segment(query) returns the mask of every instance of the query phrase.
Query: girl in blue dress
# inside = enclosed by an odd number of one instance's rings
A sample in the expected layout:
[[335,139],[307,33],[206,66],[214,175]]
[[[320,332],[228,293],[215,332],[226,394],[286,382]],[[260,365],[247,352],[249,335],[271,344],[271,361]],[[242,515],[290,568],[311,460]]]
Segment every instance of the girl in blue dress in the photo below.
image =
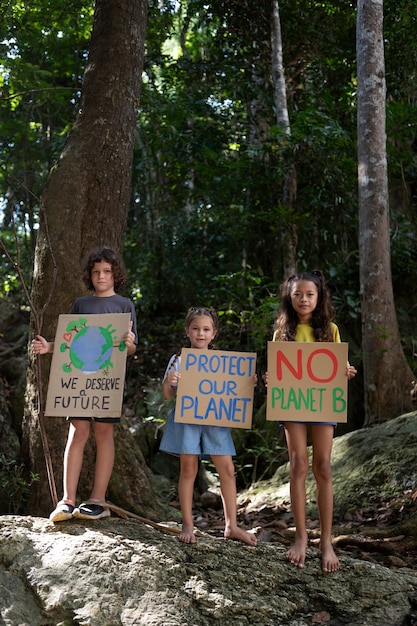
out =
[[[240,528],[237,524],[236,489],[235,473],[232,455],[236,454],[235,448],[229,428],[225,427],[207,425],[178,423],[174,421],[174,410],[172,410],[165,428],[160,447],[161,450],[180,458],[180,472],[178,488],[182,517],[182,530],[179,536],[180,541],[189,544],[196,542],[192,512],[194,484],[197,475],[199,458],[211,458],[219,475],[221,492],[225,518],[224,538],[236,539],[255,547],[257,541],[255,535]],[[185,331],[189,339],[191,348],[202,349],[209,348],[218,331],[218,316],[212,308],[200,307],[189,309],[185,322]],[[181,350],[170,358],[162,383],[163,394],[168,401],[175,397],[180,376]]]

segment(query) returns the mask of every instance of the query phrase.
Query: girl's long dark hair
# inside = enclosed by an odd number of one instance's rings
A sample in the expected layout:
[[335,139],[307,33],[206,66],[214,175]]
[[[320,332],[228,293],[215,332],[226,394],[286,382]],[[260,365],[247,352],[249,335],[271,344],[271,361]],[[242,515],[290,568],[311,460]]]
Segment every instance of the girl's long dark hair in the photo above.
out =
[[310,322],[316,342],[333,342],[333,336],[331,322],[334,317],[334,309],[331,302],[330,293],[325,283],[325,279],[323,273],[319,270],[313,270],[311,271],[294,274],[287,278],[281,286],[281,302],[274,328],[277,333],[277,338],[281,341],[295,341],[296,332],[296,328],[299,322],[297,314],[292,305],[290,294],[294,283],[298,281],[305,280],[313,282],[317,286],[318,295],[317,306],[312,315]]
[[[186,316],[184,325],[187,330],[194,319],[198,317],[206,316],[212,319],[213,327],[216,337],[219,329],[219,322],[217,312],[213,308],[209,307],[191,307],[188,311]],[[178,359],[181,353],[183,347],[187,348],[192,345],[188,339],[187,345],[180,347],[175,356],[170,366],[171,369]],[[208,348],[215,348],[212,344]]]

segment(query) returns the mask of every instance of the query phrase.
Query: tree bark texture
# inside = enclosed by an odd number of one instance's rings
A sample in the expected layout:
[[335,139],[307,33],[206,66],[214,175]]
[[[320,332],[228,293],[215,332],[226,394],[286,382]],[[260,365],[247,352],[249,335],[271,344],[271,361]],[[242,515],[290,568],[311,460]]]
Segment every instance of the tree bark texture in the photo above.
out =
[[385,108],[386,89],[383,40],[383,0],[359,0],[357,18],[358,115],[357,121],[358,139],[359,241],[360,265],[360,286],[362,306],[362,337],[364,372],[365,416],[366,425],[389,420],[411,409],[410,393],[412,373],[406,362],[401,344],[395,309],[391,273],[387,165],[386,153]]
[[[59,314],[68,313],[74,300],[85,292],[80,278],[84,258],[93,247],[104,244],[122,252],[131,188],[131,170],[142,73],[147,11],[147,0],[96,0],[88,61],[84,75],[81,101],[74,125],[59,159],[51,171],[41,204],[32,293],[32,300],[36,311],[41,311],[52,290],[52,275],[56,269],[56,280],[50,304],[42,315],[32,315],[30,340],[38,331],[49,340],[53,340]],[[27,468],[40,475],[40,480],[30,492],[29,508],[32,514],[48,514],[52,505],[45,470],[45,461],[39,431],[39,420],[43,419],[46,428],[58,498],[62,496],[62,466],[68,426],[64,418],[42,417],[42,405],[39,416],[37,403],[38,391],[45,400],[49,373],[50,356],[41,358],[41,375],[36,377],[34,363],[28,368],[26,410],[23,427],[23,446]],[[153,495],[145,472],[143,459],[139,459],[141,477],[137,473],[138,467],[131,466],[129,478],[130,502],[124,502],[125,508],[135,505],[137,512],[150,511]],[[90,494],[94,460],[93,442],[85,450],[83,472],[80,481],[79,495],[84,498]],[[114,472],[118,472],[118,451],[121,444],[116,435],[116,460]],[[120,498],[110,490],[109,496],[116,504]],[[128,445],[129,439],[127,432],[122,445]]]
[[[277,124],[287,136],[291,136],[291,130],[288,110],[286,86],[283,59],[282,35],[278,0],[272,0],[271,27],[271,64],[276,118]],[[297,255],[298,231],[296,221],[292,219],[282,234],[282,248],[284,276],[297,272]],[[297,171],[292,157],[286,164],[282,197],[282,203],[293,219],[296,203],[297,191]]]

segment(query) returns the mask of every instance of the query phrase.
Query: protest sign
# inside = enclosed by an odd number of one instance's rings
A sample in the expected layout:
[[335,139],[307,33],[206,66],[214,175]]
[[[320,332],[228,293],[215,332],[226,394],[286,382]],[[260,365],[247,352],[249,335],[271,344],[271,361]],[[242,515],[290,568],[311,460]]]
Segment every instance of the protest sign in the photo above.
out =
[[175,422],[184,423],[224,426],[225,427],[250,429],[252,424],[254,385],[254,376],[256,372],[256,354],[216,350],[204,350],[188,348],[181,351],[180,376],[177,393],[175,413]]
[[59,316],[52,359],[45,414],[50,416],[95,417],[120,417],[122,405],[127,352],[126,345],[121,338],[128,332],[131,317],[129,313],[118,313],[116,314],[94,314],[88,315],[72,314]]
[[347,422],[347,380],[346,370],[348,359],[348,343],[332,343],[272,342],[268,343],[268,378],[266,420],[271,420],[314,422]]

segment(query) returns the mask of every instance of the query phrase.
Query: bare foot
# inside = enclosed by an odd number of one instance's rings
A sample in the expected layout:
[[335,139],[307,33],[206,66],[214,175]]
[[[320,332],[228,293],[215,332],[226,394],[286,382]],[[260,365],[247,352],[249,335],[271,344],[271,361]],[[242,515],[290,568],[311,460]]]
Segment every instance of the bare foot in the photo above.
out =
[[257,539],[255,535],[244,530],[237,526],[233,527],[226,528],[224,532],[224,538],[229,539],[237,540],[252,546],[257,546]]
[[289,549],[286,553],[286,557],[288,561],[297,567],[303,568],[305,563],[305,557],[307,545],[307,539],[296,538],[295,542]]
[[188,544],[192,544],[196,543],[196,539],[195,535],[193,531],[194,529],[192,525],[191,526],[185,525],[183,524],[181,533],[179,535],[179,540],[184,543]]
[[320,546],[322,553],[322,568],[324,572],[329,573],[334,572],[340,569],[340,563],[338,558],[335,553],[332,545],[330,543],[324,547]]

